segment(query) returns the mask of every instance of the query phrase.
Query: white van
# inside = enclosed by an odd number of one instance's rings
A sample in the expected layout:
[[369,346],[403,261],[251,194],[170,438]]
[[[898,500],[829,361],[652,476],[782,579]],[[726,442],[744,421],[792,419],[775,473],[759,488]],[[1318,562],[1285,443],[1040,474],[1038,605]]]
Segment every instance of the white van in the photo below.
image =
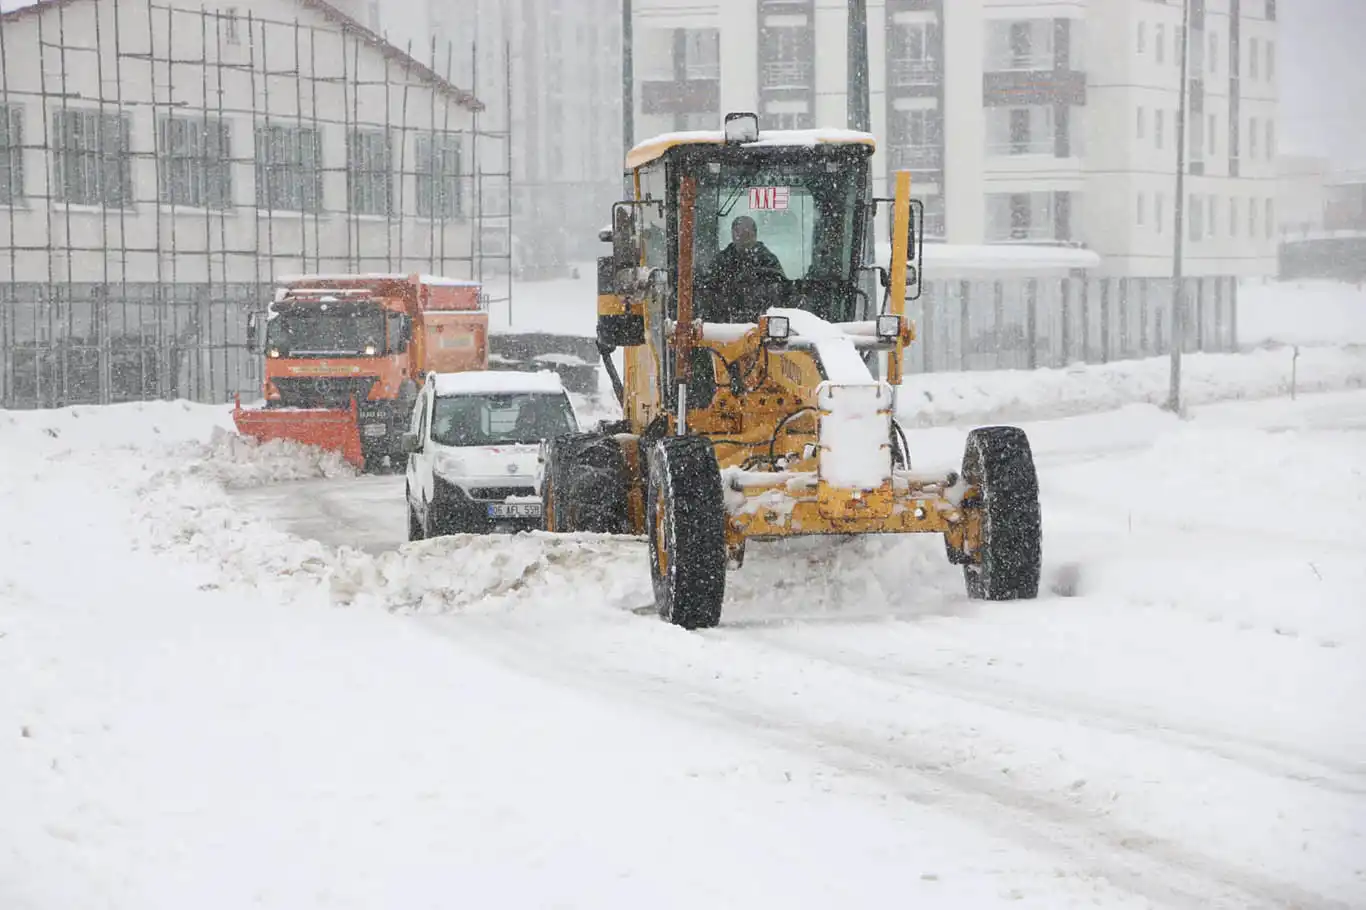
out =
[[543,439],[580,430],[579,420],[558,375],[552,371],[522,372],[493,370],[452,373],[428,373],[402,444],[407,455],[406,490],[410,541],[452,534],[542,529],[542,505],[537,486],[538,454]]

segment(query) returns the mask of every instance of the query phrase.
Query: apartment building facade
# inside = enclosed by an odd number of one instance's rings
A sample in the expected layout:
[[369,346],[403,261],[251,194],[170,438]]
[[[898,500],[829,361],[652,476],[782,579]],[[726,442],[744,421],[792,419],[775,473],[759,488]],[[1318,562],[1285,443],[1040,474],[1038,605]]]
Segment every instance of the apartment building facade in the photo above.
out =
[[[358,7],[372,7],[384,36],[402,48],[412,41],[421,60],[433,55],[439,72],[449,65],[457,81],[462,80],[489,106],[480,123],[488,131],[509,133],[511,188],[507,208],[512,218],[515,267],[523,278],[550,277],[563,273],[569,263],[590,260],[598,253],[597,231],[621,193],[621,0],[467,0],[457,3],[434,0],[350,0]],[[490,178],[486,204],[498,207],[500,175]],[[498,166],[496,154],[485,159],[488,170],[509,170]]]
[[[1101,256],[1104,276],[1170,276],[1173,261],[1183,5],[1173,0],[867,0],[871,121],[880,146],[875,166],[881,192],[894,168],[912,170],[916,194],[925,199],[927,233],[952,244],[1083,244]],[[763,129],[846,126],[848,95],[848,0],[635,0],[636,138],[677,129],[716,128],[724,111],[757,110]],[[1185,268],[1193,276],[1274,275],[1276,260],[1276,0],[1189,0]]]

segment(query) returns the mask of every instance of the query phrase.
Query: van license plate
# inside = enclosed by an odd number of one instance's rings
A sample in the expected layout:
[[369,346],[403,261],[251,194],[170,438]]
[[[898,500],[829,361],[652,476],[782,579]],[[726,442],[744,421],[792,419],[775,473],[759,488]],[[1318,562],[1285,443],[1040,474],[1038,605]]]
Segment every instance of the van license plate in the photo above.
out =
[[488,515],[492,518],[540,518],[542,513],[541,503],[496,503],[488,505]]

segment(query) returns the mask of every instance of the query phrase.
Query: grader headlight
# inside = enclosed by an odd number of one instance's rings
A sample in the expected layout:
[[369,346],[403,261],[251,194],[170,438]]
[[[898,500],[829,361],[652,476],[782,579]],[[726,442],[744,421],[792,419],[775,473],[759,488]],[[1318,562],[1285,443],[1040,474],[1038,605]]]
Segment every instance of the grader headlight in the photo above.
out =
[[877,316],[876,323],[876,334],[880,341],[890,343],[895,342],[902,332],[902,316],[894,314],[885,314]]
[[790,321],[788,316],[764,316],[763,337],[765,342],[779,344],[785,343],[790,335]]

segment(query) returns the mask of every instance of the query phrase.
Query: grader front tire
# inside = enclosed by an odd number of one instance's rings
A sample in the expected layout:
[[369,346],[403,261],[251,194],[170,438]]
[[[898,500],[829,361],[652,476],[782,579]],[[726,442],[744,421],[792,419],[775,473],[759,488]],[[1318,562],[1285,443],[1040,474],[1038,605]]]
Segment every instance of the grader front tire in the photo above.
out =
[[557,532],[624,533],[627,528],[627,468],[624,454],[615,439],[600,433],[575,433],[553,438],[547,448],[547,461],[541,493],[543,501],[543,522],[546,531]]
[[661,439],[649,450],[646,518],[654,593],[659,614],[665,620],[688,630],[718,626],[724,599],[727,566],[726,519],[720,472],[710,440],[701,437],[685,436]]
[[981,511],[981,544],[978,553],[966,560],[963,569],[969,598],[999,601],[1036,598],[1040,584],[1042,553],[1042,532],[1037,475],[1028,438],[1020,428],[1000,426],[973,429],[968,436],[963,461],[963,478],[980,491],[980,500],[973,506]]

